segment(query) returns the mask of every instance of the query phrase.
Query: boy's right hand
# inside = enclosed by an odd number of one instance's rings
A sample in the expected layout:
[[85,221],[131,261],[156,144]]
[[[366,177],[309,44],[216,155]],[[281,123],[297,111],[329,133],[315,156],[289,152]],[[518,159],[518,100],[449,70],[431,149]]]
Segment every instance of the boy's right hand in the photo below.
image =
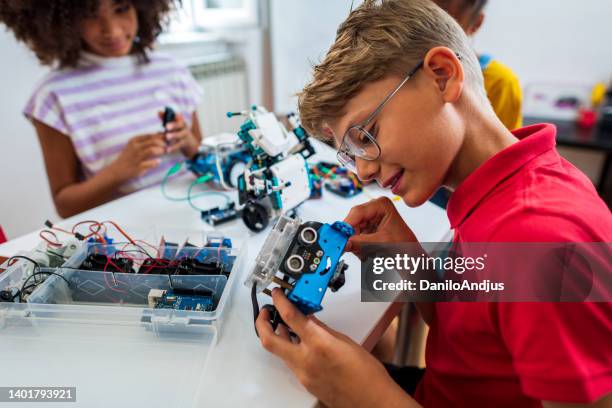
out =
[[140,176],[149,170],[158,166],[160,162],[159,157],[163,156],[166,152],[166,142],[162,133],[158,133],[132,137],[116,159],[109,165],[115,174],[122,181],[126,181]]
[[348,242],[345,251],[353,252],[355,255],[360,256],[361,250],[361,245],[365,243],[385,243],[416,242],[417,238],[410,228],[406,224],[391,201],[388,197],[381,197],[352,208],[344,221],[354,228],[355,233]]

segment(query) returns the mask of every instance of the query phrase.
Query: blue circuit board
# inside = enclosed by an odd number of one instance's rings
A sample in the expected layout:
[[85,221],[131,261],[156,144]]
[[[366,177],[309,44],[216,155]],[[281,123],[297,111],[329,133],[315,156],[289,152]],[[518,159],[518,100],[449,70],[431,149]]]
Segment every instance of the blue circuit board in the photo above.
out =
[[213,311],[215,308],[214,300],[212,295],[208,296],[196,296],[176,295],[169,289],[157,302],[155,306],[156,309],[169,309],[189,311]]

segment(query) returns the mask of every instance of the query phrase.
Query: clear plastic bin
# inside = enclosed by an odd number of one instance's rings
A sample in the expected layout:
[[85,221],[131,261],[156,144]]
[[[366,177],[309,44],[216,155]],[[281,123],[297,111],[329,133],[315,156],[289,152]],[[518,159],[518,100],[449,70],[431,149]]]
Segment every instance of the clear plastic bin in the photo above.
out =
[[[168,406],[180,408],[207,406],[206,395],[201,391],[209,353],[222,335],[222,322],[229,312],[237,281],[243,281],[246,248],[227,250],[234,257],[230,275],[177,275],[171,277],[173,287],[203,287],[213,290],[218,299],[217,307],[211,312],[148,308],[147,297],[149,289],[170,289],[169,276],[156,274],[131,274],[71,269],[70,265],[91,250],[91,245],[77,252],[58,272],[71,283],[51,274],[29,297],[27,303],[0,303],[0,346],[4,364],[11,368],[0,372],[0,385],[17,387],[56,386],[76,387],[77,403],[53,403],[59,407],[145,407]],[[15,285],[23,277],[25,262],[18,262],[0,276],[0,285]],[[113,291],[118,288],[130,289],[121,292]]]
[[[78,269],[90,253],[106,254],[111,259],[123,255],[132,254],[141,249],[129,244],[104,245],[100,244],[87,244],[75,253],[58,272],[62,277],[51,275],[26,300],[31,304],[65,305],[77,308],[86,306],[100,308],[99,316],[104,310],[115,308],[142,308],[142,322],[154,322],[157,326],[165,322],[170,329],[187,331],[205,324],[211,324],[220,329],[222,312],[230,302],[233,289],[241,271],[243,256],[237,248],[198,247],[180,248],[172,258],[176,263],[182,259],[196,258],[202,261],[216,260],[222,263],[227,273],[216,275],[177,275],[157,274],[153,268],[150,273],[127,273],[84,270]],[[212,291],[215,307],[210,311],[198,311],[149,308],[148,296],[151,289],[167,290],[178,289],[206,289]],[[135,259],[132,269],[137,272],[147,268],[141,264],[149,258],[138,252],[141,257]],[[164,253],[168,248],[162,247],[156,251],[152,249],[148,251],[151,256],[157,256]],[[53,317],[58,317],[58,313],[68,309],[62,308],[55,312]]]

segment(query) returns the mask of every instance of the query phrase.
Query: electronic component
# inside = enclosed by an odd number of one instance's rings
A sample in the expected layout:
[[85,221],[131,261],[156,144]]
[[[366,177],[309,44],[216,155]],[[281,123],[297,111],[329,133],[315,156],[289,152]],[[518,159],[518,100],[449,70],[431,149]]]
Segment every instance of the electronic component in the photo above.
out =
[[219,234],[209,234],[202,248],[186,242],[179,251],[177,244],[165,243],[165,245],[170,245],[171,250],[163,249],[161,258],[154,258],[152,257],[145,259],[139,269],[138,273],[143,274],[186,275],[222,275],[229,276],[236,256],[229,255],[232,247],[232,243],[231,239]]
[[131,259],[123,257],[110,256],[103,253],[90,253],[78,268],[82,270],[97,271],[124,273],[135,273],[133,266],[135,262]]
[[176,243],[166,242],[163,238],[160,245],[163,248],[163,252],[161,256],[162,259],[174,259],[178,251],[179,247],[180,246]]
[[[347,242],[354,232],[351,226],[342,222],[327,224],[316,222],[304,222],[281,215],[256,258],[253,268],[244,284],[252,289],[253,302],[256,306],[256,293],[264,290],[273,283],[281,287],[285,292],[289,300],[293,303],[306,315],[322,310],[321,302],[328,287],[336,292],[344,283],[346,266],[341,258]],[[279,272],[283,277],[278,277]]]
[[227,206],[223,207],[215,207],[209,210],[201,211],[201,219],[209,224],[213,226],[222,224],[228,222],[237,218],[240,216],[240,212],[235,207],[235,202],[230,202]]
[[215,136],[207,137],[203,140],[198,152],[195,157],[186,162],[188,169],[198,177],[208,176],[209,180],[216,183],[226,190],[231,190],[236,188],[238,176],[243,172],[251,158],[250,154],[235,134],[221,134]]
[[345,198],[349,198],[355,196],[363,191],[363,185],[356,175],[350,172],[345,168],[329,162],[320,162],[311,168],[311,171],[315,180],[320,180],[326,190]]
[[19,289],[14,287],[13,288],[9,288],[5,290],[0,291],[0,302],[14,302],[17,298],[19,294]]
[[175,243],[167,242],[162,238],[157,256],[153,256],[143,247],[136,244],[132,245],[128,244],[118,249],[116,245],[107,246],[98,244],[89,246],[83,260],[75,269],[93,271],[98,271],[118,273],[131,273],[161,275],[222,275],[229,276],[236,256],[231,255],[232,243],[231,239],[217,234],[210,234],[202,247],[186,242],[181,246]]
[[176,119],[176,114],[174,110],[170,107],[166,106],[164,109],[162,116],[162,124],[164,128],[164,130],[166,130],[166,126],[170,123],[175,121]]
[[205,289],[179,289],[165,290],[151,289],[148,296],[148,301],[149,307],[159,309],[168,309],[190,311],[213,311],[216,307],[212,291]]
[[230,271],[224,263],[214,260],[201,261],[189,258],[185,258],[169,262],[165,260],[151,258],[145,260],[139,269],[139,274],[182,275],[220,275],[222,274],[229,275]]
[[326,190],[345,198],[353,197],[358,194],[363,190],[356,188],[355,184],[351,180],[345,179],[340,179],[325,183],[325,188]]

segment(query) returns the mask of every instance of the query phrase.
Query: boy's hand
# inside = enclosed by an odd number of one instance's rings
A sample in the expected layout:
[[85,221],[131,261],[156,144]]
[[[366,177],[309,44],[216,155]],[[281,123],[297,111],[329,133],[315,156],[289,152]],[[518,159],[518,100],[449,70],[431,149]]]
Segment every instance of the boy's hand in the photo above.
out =
[[270,315],[268,310],[262,309],[255,324],[263,347],[281,358],[307,390],[329,407],[417,406],[415,402],[390,378],[382,364],[361,347],[346,336],[329,328],[313,316],[304,316],[286,297],[277,287],[273,292],[274,304],[284,321],[300,339],[292,340],[286,327],[280,324],[275,334],[269,321]]
[[345,251],[353,252],[359,257],[361,250],[362,243],[387,243],[410,242],[416,242],[417,238],[411,230],[406,224],[389,198],[385,197],[381,197],[352,208],[344,221],[353,227],[355,231],[355,235],[351,237],[346,246]]
[[123,182],[142,175],[149,170],[158,166],[160,162],[159,157],[165,154],[166,146],[163,134],[159,133],[157,134],[137,136],[130,139],[119,155],[109,166],[113,171],[114,175],[122,182]]
[[[186,124],[182,115],[177,112],[175,121],[171,122],[166,125],[166,130],[165,135],[167,146],[166,153],[173,153],[180,150],[186,158],[191,159],[197,154],[200,143],[189,127]],[[160,118],[163,118],[163,112],[159,112]]]

